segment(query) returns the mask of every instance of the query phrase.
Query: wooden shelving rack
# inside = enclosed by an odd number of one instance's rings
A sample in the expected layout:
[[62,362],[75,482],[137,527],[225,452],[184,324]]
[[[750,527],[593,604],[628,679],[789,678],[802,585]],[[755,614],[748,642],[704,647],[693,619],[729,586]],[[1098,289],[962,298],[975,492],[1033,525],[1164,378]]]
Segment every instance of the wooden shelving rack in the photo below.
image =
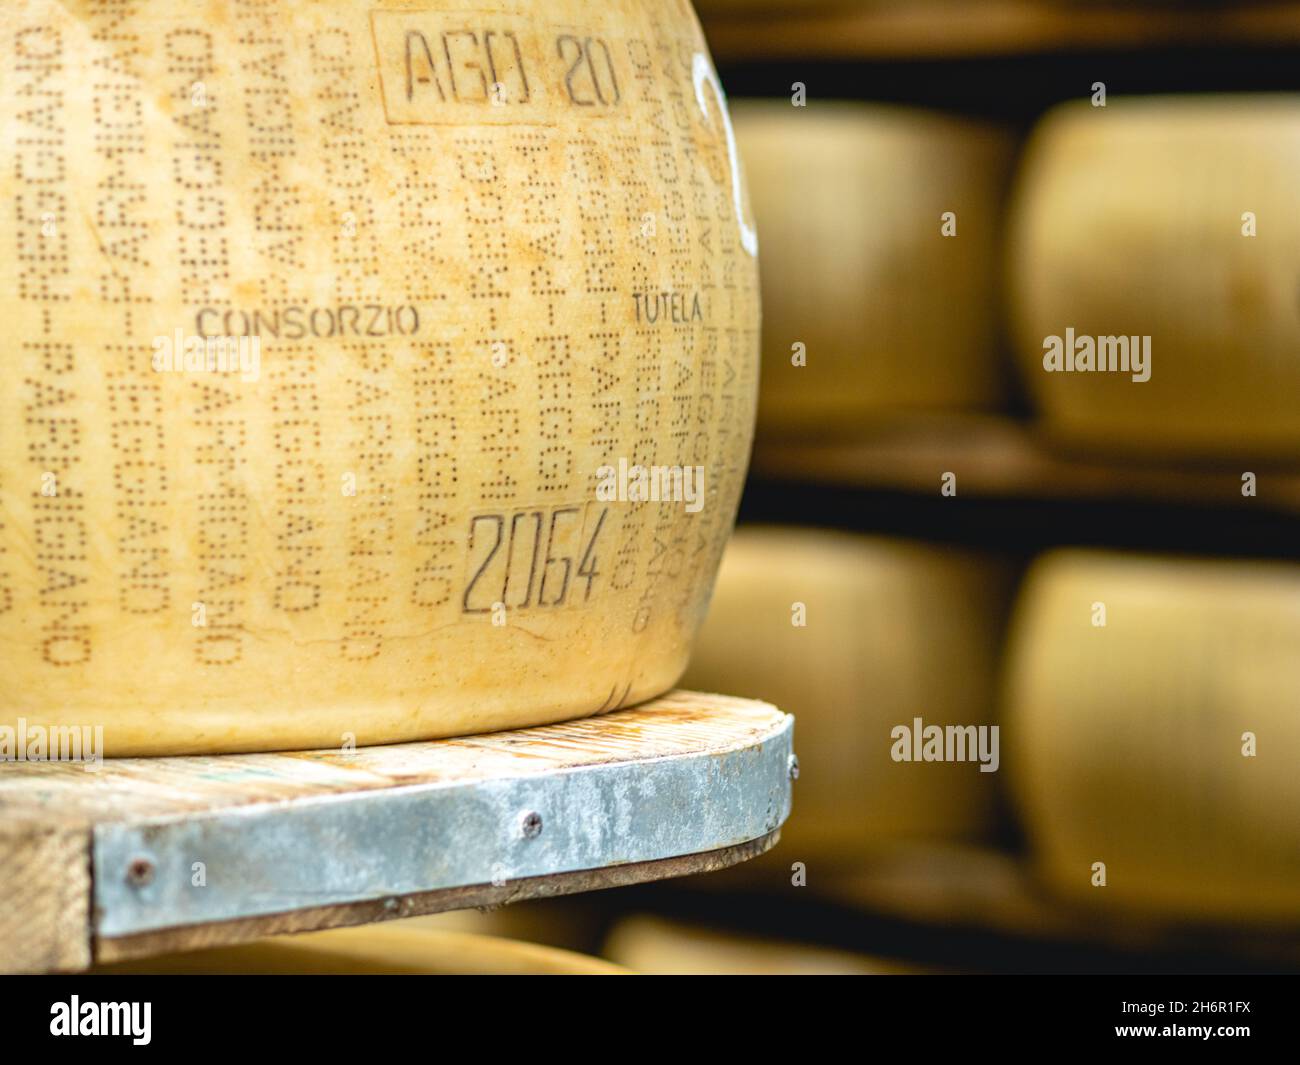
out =
[[[1184,93],[1199,90],[1184,77],[1182,53],[1238,53],[1214,66],[1202,91],[1295,91],[1275,74],[1300,44],[1300,4],[1291,0],[1229,0],[1171,3],[1088,0],[806,0],[778,8],[699,0],[702,24],[725,81],[744,95],[770,97],[788,93],[792,79],[806,80],[811,96],[874,100],[965,112],[970,81],[983,76],[996,88],[977,93],[973,113],[1023,128],[1065,98],[1085,98],[1091,79],[1065,84],[1053,73],[1059,64],[1070,75],[1095,58],[1099,75],[1131,72],[1147,63],[1147,53],[1164,53],[1164,65],[1130,92]],[[751,462],[750,520],[776,524],[807,523],[997,549],[1006,526],[1033,517],[1029,531],[1016,526],[1015,551],[1029,557],[1049,545],[1075,542],[1083,512],[1141,512],[1161,534],[1180,533],[1170,550],[1188,551],[1181,528],[1210,518],[1233,555],[1258,542],[1293,553],[1292,527],[1300,512],[1300,466],[1295,458],[1180,460],[1070,448],[1027,419],[1007,411],[974,414],[895,412],[847,441],[758,435]],[[1300,956],[1300,929],[1285,928],[1177,928],[1153,919],[1100,918],[1096,912],[1066,907],[1036,880],[1030,860],[999,845],[915,842],[877,854],[831,884],[818,882],[819,902],[842,906],[842,913],[948,934],[973,933],[1009,948],[1027,941],[1045,945],[1038,958],[1083,946],[1112,952],[1107,961],[1173,958],[1176,950],[1216,953],[1217,961],[1294,969]],[[941,477],[954,471],[960,500],[984,507],[981,516],[941,525],[926,501],[940,498]],[[771,884],[743,886],[787,908],[784,869],[774,869]],[[1100,542],[1136,551],[1126,529]],[[1256,495],[1242,495],[1242,473],[1257,474]],[[834,923],[835,934],[821,945],[844,947],[843,926]],[[909,512],[905,522],[878,521],[885,510]],[[1256,83],[1253,57],[1274,72]],[[707,914],[722,915],[735,906],[728,896]],[[736,882],[725,876],[711,886],[723,894]],[[930,92],[946,76],[960,89]]]
[[1126,49],[1209,46],[1273,46],[1300,43],[1300,4],[1249,0],[1201,6],[1116,3],[1054,3],[1049,0],[901,0],[856,4],[831,1],[825,8],[776,13],[707,10],[702,20],[716,60],[727,63],[754,60],[937,59],[1056,52],[1116,51]]
[[77,971],[98,963],[229,944],[273,934],[320,929],[592,890],[710,871],[750,859],[774,845],[791,804],[793,718],[766,703],[679,691],[635,708],[570,723],[473,737],[343,751],[111,760],[102,763],[0,762],[0,972]]
[[[1233,508],[1247,506],[1293,515],[1300,514],[1300,470],[1296,466],[1243,459],[1235,462],[1219,459],[1212,465],[1189,462],[1164,462],[1150,456],[1135,458],[1072,450],[1051,441],[1029,423],[998,415],[918,415],[865,431],[854,441],[758,439],[751,464],[755,476],[838,487],[937,495],[944,472],[957,473],[959,494],[978,498],[1085,502],[1152,502]],[[1242,475],[1245,470],[1256,474],[1256,495],[1242,495]]]

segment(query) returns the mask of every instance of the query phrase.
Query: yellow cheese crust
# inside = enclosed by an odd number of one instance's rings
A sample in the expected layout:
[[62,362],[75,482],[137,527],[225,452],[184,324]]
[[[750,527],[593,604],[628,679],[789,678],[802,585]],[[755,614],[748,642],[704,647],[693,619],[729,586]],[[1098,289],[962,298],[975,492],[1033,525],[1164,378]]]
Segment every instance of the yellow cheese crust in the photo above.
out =
[[[1188,560],[1064,551],[1047,555],[1032,568],[1018,605],[1007,665],[1006,765],[1044,879],[1064,897],[1105,909],[1135,911],[1188,920],[1270,920],[1294,923],[1300,912],[1300,693],[1300,566],[1271,563]],[[1105,886],[1094,886],[1094,863],[1104,863]]]
[[708,927],[677,922],[650,915],[635,915],[618,922],[610,932],[606,948],[607,956],[643,975],[875,975],[911,973],[921,970],[887,960],[823,946],[773,938],[760,937]]
[[903,541],[810,529],[742,526],[727,549],[710,611],[684,682],[703,690],[760,693],[795,716],[795,749],[800,765],[792,812],[776,854],[783,863],[807,862],[811,880],[830,870],[850,870],[879,847],[899,840],[972,838],[990,830],[997,772],[982,773],[974,762],[894,761],[892,730],[900,726],[978,726],[991,724],[1000,626],[1010,594],[1010,573],[995,561],[981,555]]
[[788,101],[738,101],[734,106],[735,127],[752,192],[756,220],[763,242],[763,374],[758,423],[766,437],[851,437],[871,421],[899,411],[979,408],[997,402],[1004,385],[995,338],[998,309],[998,235],[1011,150],[1011,140],[997,129],[920,110],[813,100],[801,108]]
[[559,948],[465,932],[384,924],[272,937],[241,945],[185,951],[132,961],[103,965],[92,971],[104,974],[132,973],[185,975],[627,975],[627,971],[614,964]]
[[[172,0],[126,5],[20,0],[0,10],[0,200],[9,219],[0,232],[0,309],[7,328],[0,417],[0,727],[101,727],[107,754],[204,753],[390,742],[534,724],[610,710],[663,693],[679,677],[735,513],[748,456],[757,390],[757,244],[722,93],[687,0],[448,2]],[[694,503],[619,498],[619,465],[700,470]]]
[[[1244,96],[1114,99],[1103,109],[1079,102],[1059,108],[1042,122],[1027,150],[1009,232],[1009,262],[1013,328],[1021,373],[1051,432],[1072,444],[1110,451],[1293,456],[1300,437],[1300,301],[1296,298],[1300,264],[1300,102],[1293,97]],[[1108,364],[1123,354],[1114,344],[1149,337],[1149,380],[1135,382],[1133,372],[1118,372],[1044,370],[1047,338],[1065,338],[1066,330],[1108,349]]]

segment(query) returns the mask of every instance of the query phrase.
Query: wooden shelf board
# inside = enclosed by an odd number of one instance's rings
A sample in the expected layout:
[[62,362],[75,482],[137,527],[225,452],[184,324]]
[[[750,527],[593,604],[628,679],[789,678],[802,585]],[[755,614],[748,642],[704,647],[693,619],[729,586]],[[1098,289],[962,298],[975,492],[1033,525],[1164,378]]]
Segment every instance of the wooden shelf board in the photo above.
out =
[[990,846],[920,843],[883,853],[856,873],[833,878],[821,888],[828,897],[871,912],[920,924],[982,931],[1010,937],[1048,942],[1098,945],[1128,952],[1218,949],[1226,956],[1237,955],[1293,965],[1300,959],[1300,928],[1292,926],[1184,924],[1161,916],[1108,910],[1105,906],[1083,907],[1065,904],[1039,883],[1028,860]]
[[267,935],[482,906],[705,872],[751,858],[772,846],[791,806],[792,718],[763,702],[677,691],[638,707],[564,724],[463,738],[359,749],[209,757],[107,760],[98,767],[68,762],[0,762],[0,972],[78,970],[97,962],[237,942]]
[[1300,4],[1241,1],[1213,7],[1122,5],[1057,5],[1044,0],[981,0],[963,3],[952,0],[899,0],[895,2],[843,6],[821,12],[761,13],[714,13],[702,20],[713,54],[720,63],[765,59],[932,59],[1080,51],[1107,51],[1156,47],[1300,45]]
[[[1088,455],[1055,447],[1028,425],[1009,418],[957,416],[919,418],[881,427],[852,442],[790,442],[759,438],[755,446],[751,470],[757,477],[862,489],[939,495],[943,473],[956,473],[958,497],[1067,501],[1160,503],[1231,507],[1253,506],[1292,514],[1300,512],[1300,473],[1293,467],[1279,467],[1244,459],[1232,464],[1200,465],[1124,459],[1101,454]],[[1242,496],[1242,475],[1246,470],[1257,474],[1256,496]]]

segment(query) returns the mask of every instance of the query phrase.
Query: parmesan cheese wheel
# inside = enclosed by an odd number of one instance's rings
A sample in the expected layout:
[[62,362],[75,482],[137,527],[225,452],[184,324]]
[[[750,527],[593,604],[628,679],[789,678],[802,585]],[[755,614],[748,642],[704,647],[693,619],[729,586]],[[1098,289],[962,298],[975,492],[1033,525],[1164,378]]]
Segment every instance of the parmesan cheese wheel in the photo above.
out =
[[89,0],[14,0],[0,10],[0,200],[8,213],[0,275],[9,380],[0,396],[0,728],[101,727],[108,755],[223,752],[392,742],[542,723],[609,710],[663,693],[681,674],[737,505],[752,433],[758,353],[757,245],[723,94],[687,0],[461,2],[224,0],[94,3]]
[[790,528],[745,527],[738,531],[727,550],[710,610],[685,681],[699,689],[763,695],[795,715],[795,748],[800,764],[793,805],[774,858],[778,863],[807,862],[810,878],[855,867],[866,854],[890,842],[916,838],[961,838],[979,835],[991,824],[996,772],[981,772],[975,762],[895,761],[895,727],[960,726],[990,725],[1000,623],[1008,596],[1009,576],[1000,565],[982,557],[948,549],[843,533]]
[[635,916],[621,921],[611,932],[604,953],[619,964],[646,975],[872,975],[914,972],[914,968],[842,950],[774,938],[749,936],[711,928],[694,926],[651,916]]
[[[1300,299],[1300,200],[1293,191],[1300,176],[1300,97],[1239,96],[1119,99],[1100,109],[1084,102],[1063,106],[1044,120],[1031,142],[1019,188],[1010,244],[1010,281],[1018,355],[1026,382],[1051,431],[1075,445],[1120,450],[1134,446],[1171,453],[1277,452],[1291,456],[1300,440]],[[1067,343],[1082,356],[1073,371],[1044,368]],[[1136,368],[1133,354],[1140,344],[1150,352],[1147,366]],[[1076,368],[1100,365],[1104,348],[1108,370]]]
[[[1294,923],[1300,916],[1300,582],[1300,566],[1259,562],[1180,560],[1067,551],[1047,555],[1032,568],[1019,604],[1009,653],[1005,761],[1045,879],[1064,897],[1105,908],[1195,920],[1280,920]],[[1095,863],[1104,863],[1105,886],[1094,886]]]
[[[1011,148],[1007,137],[990,128],[913,109],[813,101],[799,108],[786,101],[738,101],[734,106],[735,125],[763,242],[763,370],[759,429],[768,436],[849,436],[867,419],[898,410],[970,408],[993,404],[1002,392],[995,338],[998,216]],[[949,211],[953,236],[944,236]]]
[[490,908],[446,911],[431,915],[402,919],[393,923],[395,927],[461,932],[539,944],[582,953],[590,952],[599,946],[608,918],[587,894],[528,900]]
[[203,949],[99,966],[97,973],[260,975],[622,975],[627,971],[606,961],[555,948],[468,933],[376,925],[274,937],[238,946]]

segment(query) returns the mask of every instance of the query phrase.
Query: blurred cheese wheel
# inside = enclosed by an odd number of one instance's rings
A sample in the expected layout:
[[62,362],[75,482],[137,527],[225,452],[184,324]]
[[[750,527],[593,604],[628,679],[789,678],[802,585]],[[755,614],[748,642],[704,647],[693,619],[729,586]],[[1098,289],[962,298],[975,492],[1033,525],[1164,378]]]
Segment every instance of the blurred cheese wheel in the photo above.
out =
[[[993,129],[914,109],[816,101],[798,108],[785,101],[737,101],[732,112],[762,240],[763,362],[759,425],[767,436],[848,436],[861,428],[863,420],[896,410],[980,407],[994,402],[1002,392],[995,338],[999,213],[1010,150],[1008,138]],[[945,212],[955,214],[955,236],[943,236]],[[802,343],[806,366],[792,363]]]
[[[684,682],[698,689],[760,694],[795,715],[795,747],[800,766],[792,811],[773,859],[782,863],[807,862],[810,881],[826,872],[854,867],[865,855],[889,842],[919,838],[962,838],[981,834],[990,824],[997,773],[982,773],[974,762],[896,761],[891,756],[895,726],[964,726],[990,723],[999,632],[1008,596],[1008,576],[1002,566],[983,557],[937,547],[810,529],[745,527],[736,533],[725,554],[714,598]],[[801,607],[806,625],[794,625]]]
[[751,936],[644,915],[624,919],[611,930],[605,949],[606,956],[621,965],[644,975],[867,975],[908,972],[916,970],[886,961],[841,950],[774,938]]
[[[0,726],[103,726],[107,754],[198,753],[390,742],[534,724],[605,711],[662,693],[679,677],[733,518],[748,455],[756,396],[758,301],[755,242],[722,94],[689,3],[634,0],[594,7],[571,0],[385,7],[358,0],[161,0],[146,6],[19,0],[1,11],[0,182],[8,214],[0,272],[10,380],[0,395]],[[619,465],[703,470],[679,502],[638,500],[618,479]]]
[[[1293,191],[1300,178],[1300,97],[1247,96],[1113,99],[1105,109],[1076,102],[1046,117],[1032,140],[1019,186],[1010,245],[1010,280],[1018,353],[1024,377],[1051,430],[1070,441],[1111,449],[1138,446],[1170,452],[1293,452],[1300,439],[1300,300],[1300,200]],[[1043,365],[1048,337],[1066,338],[1067,328],[1079,339],[1150,337],[1150,380],[1135,383],[1131,372],[1048,372]]]
[[199,974],[240,975],[620,975],[626,971],[609,962],[550,947],[461,932],[405,928],[376,925],[274,937],[242,945],[204,949],[100,966],[94,971],[105,973]]
[[[1274,919],[1295,922],[1300,910],[1300,566],[1256,562],[1159,559],[1069,551],[1047,555],[1032,568],[1019,604],[1009,653],[1005,760],[1044,878],[1063,895],[1102,907],[1138,910],[1189,919]],[[1105,862],[1106,887],[1092,887],[1094,862]],[[1242,755],[1247,731],[1255,735],[1256,756]],[[1105,626],[1093,625],[1103,604]]]
[[576,895],[527,900],[490,908],[446,911],[435,914],[401,919],[393,923],[394,927],[470,933],[539,944],[582,953],[591,952],[599,946],[608,917],[590,895]]

